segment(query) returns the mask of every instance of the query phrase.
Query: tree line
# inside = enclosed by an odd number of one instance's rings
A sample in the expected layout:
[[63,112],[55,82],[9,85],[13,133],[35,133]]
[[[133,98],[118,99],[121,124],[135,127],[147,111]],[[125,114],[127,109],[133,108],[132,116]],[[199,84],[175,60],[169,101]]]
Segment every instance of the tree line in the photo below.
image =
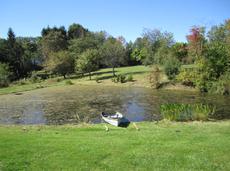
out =
[[[0,86],[7,86],[9,82],[23,78],[29,77],[37,71],[43,71],[48,74],[62,75],[65,79],[68,74],[77,73],[81,74],[88,73],[91,80],[91,72],[95,71],[101,68],[109,67],[113,68],[113,75],[115,76],[114,68],[121,66],[144,65],[159,65],[163,66],[165,72],[170,80],[176,80],[188,86],[196,86],[202,91],[207,91],[221,87],[217,84],[225,85],[228,79],[230,60],[230,20],[226,20],[224,23],[214,26],[206,32],[204,27],[199,27],[195,26],[190,30],[190,34],[186,36],[188,42],[176,42],[173,37],[172,33],[155,29],[145,29],[140,37],[133,42],[126,42],[122,36],[115,38],[104,31],[96,32],[90,31],[79,24],[73,24],[69,26],[67,30],[64,26],[58,27],[49,27],[43,28],[39,37],[16,37],[12,29],[9,29],[7,39],[0,39]],[[185,64],[194,66],[190,68],[180,67]]]

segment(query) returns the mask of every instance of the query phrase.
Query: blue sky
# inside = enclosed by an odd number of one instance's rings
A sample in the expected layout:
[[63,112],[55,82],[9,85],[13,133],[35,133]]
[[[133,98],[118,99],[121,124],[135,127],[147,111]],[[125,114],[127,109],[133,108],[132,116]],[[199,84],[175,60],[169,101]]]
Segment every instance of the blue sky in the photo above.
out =
[[194,25],[199,25],[206,26],[208,29],[212,25],[223,23],[225,19],[230,18],[230,0],[149,0],[0,0],[0,37],[6,38],[7,32],[9,27],[13,28],[14,31],[17,36],[39,36],[43,27],[50,26],[59,26],[63,25],[67,28],[72,23],[79,23],[90,30],[95,31],[105,30],[110,34],[116,37],[120,35],[124,36],[127,41],[131,40],[133,41],[142,34],[143,29],[145,28],[166,30],[173,33],[176,41],[186,41],[185,35],[188,34],[190,28]]

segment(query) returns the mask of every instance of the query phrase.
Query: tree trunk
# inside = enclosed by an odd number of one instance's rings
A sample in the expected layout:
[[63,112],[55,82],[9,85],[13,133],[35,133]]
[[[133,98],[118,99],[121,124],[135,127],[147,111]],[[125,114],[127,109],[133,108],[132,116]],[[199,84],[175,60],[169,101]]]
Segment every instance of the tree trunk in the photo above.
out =
[[115,67],[113,67],[113,76],[115,76]]
[[65,74],[63,75],[64,79],[66,79],[66,75]]
[[91,72],[89,72],[89,77],[91,81]]

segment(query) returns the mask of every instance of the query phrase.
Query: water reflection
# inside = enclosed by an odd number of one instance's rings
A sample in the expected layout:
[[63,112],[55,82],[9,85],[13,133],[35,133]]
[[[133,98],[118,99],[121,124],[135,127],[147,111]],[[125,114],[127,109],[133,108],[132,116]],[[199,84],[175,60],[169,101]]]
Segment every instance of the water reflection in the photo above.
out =
[[22,95],[4,95],[0,96],[0,123],[9,124],[58,124],[83,122],[91,122],[96,123],[100,122],[100,115],[101,111],[105,111],[110,112],[119,111],[125,114],[127,118],[133,121],[154,120],[159,119],[159,110],[160,104],[167,103],[201,103],[215,105],[217,106],[216,118],[220,119],[223,118],[230,118],[230,97],[224,96],[215,96],[205,95],[193,92],[175,91],[156,91],[144,88],[126,88],[112,87],[90,86],[78,86],[75,85],[67,87],[63,87],[47,88],[23,93]]

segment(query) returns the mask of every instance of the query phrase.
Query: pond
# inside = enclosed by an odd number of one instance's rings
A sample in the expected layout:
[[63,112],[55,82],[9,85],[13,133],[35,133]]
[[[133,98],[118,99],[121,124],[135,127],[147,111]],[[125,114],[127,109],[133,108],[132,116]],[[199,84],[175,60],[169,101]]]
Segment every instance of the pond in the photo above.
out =
[[164,90],[157,91],[147,88],[124,87],[104,86],[85,86],[73,85],[66,87],[52,87],[25,92],[17,94],[1,95],[0,98],[0,124],[60,124],[84,122],[98,123],[101,122],[100,115],[102,111],[112,112],[119,111],[132,121],[152,121],[159,118],[159,108],[161,104],[168,103],[199,103],[215,105],[217,108],[215,118],[219,119],[230,118],[230,96],[221,96],[202,94],[196,92]]

